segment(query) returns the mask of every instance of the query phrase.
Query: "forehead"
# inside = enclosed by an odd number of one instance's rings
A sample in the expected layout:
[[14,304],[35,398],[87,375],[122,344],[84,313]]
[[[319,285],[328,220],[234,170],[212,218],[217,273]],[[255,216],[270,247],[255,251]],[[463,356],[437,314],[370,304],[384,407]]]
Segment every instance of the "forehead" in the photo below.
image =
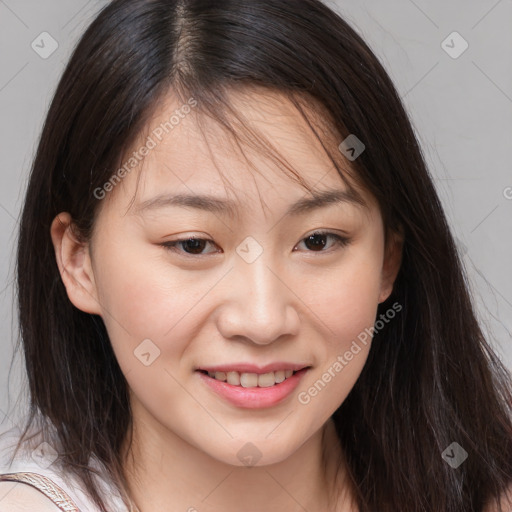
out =
[[[348,205],[352,195],[322,145],[337,148],[337,136],[320,111],[309,112],[307,121],[284,94],[260,88],[230,92],[230,104],[237,116],[233,125],[236,136],[203,111],[200,106],[189,108],[172,93],[168,94],[157,104],[152,116],[128,155],[144,145],[152,146],[138,166],[138,172],[130,174],[123,182],[125,200],[129,195],[131,200],[128,210],[139,214],[151,201],[170,194],[182,196],[213,195],[226,198],[227,209],[232,215],[237,208],[235,202],[249,211],[256,196],[263,204],[270,202],[290,203],[311,195],[292,175],[297,174],[314,194],[334,190],[345,192]],[[338,161],[344,166],[344,176],[354,185],[353,172],[338,154]],[[356,186],[367,204],[372,201],[361,188]],[[308,123],[312,123],[319,136],[319,140]],[[228,199],[232,190],[237,200]],[[260,147],[261,143],[270,144],[271,148]]]

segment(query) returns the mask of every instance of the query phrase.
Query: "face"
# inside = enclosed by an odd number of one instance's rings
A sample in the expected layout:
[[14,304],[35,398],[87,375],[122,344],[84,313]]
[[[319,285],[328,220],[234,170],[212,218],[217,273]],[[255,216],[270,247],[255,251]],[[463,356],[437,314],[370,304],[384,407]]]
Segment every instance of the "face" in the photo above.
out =
[[[282,98],[264,92],[250,97],[233,95],[234,105],[276,148],[324,201],[311,202],[314,197],[263,154],[245,147],[245,154],[258,169],[257,173],[216,124],[204,120],[208,141],[198,127],[195,114],[183,115],[176,126],[151,148],[143,160],[139,184],[135,171],[127,173],[103,201],[90,245],[76,254],[66,234],[60,237],[55,226],[52,233],[58,254],[63,254],[67,271],[62,273],[71,300],[78,308],[103,317],[114,351],[130,387],[133,415],[163,435],[175,435],[219,461],[242,466],[246,454],[259,464],[270,464],[286,459],[324,425],[352,389],[365,363],[372,339],[360,335],[374,325],[378,304],[390,295],[399,260],[385,250],[383,225],[377,204],[363,191],[367,209],[351,201],[345,184],[300,115]],[[168,119],[182,105],[171,97],[150,123],[151,129]],[[147,132],[134,150],[147,142]],[[226,188],[216,164],[230,185]]]

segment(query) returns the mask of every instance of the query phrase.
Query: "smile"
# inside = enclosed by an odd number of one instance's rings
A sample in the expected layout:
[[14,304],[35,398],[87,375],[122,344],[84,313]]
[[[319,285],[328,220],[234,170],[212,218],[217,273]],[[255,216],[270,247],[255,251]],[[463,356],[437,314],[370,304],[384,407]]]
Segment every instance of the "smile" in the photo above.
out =
[[215,396],[220,397],[236,407],[251,409],[271,407],[283,401],[290,396],[299,384],[302,378],[311,367],[307,366],[294,370],[289,368],[285,370],[266,371],[265,373],[241,372],[233,370],[227,371],[211,371],[199,369],[195,372],[210,391],[214,392]]
[[224,372],[205,372],[211,377],[217,380],[236,386],[240,386],[245,388],[262,387],[270,387],[280,383],[291,377],[295,372],[292,370],[277,370],[279,371],[265,373],[259,375],[255,373],[241,373],[236,371]]

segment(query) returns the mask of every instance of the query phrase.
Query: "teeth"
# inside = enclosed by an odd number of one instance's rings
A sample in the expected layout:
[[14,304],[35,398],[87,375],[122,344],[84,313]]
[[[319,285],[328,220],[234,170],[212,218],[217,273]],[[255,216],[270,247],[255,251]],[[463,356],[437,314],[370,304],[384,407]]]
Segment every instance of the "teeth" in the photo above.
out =
[[239,386],[240,384],[240,374],[237,372],[228,372],[227,375],[227,381],[229,384]]
[[245,388],[256,387],[269,387],[282,382],[293,375],[293,370],[279,370],[277,371],[258,375],[254,373],[240,373],[235,371],[227,372],[208,372],[209,376],[218,380],[237,386],[241,386]]
[[284,381],[286,377],[285,375],[285,371],[284,370],[281,370],[274,372],[275,380],[276,383],[279,383]]
[[240,376],[240,382],[241,386],[246,388],[251,387],[257,387],[258,385],[258,375],[253,373],[242,373]]
[[258,378],[258,387],[269,387],[274,385],[275,381],[274,372],[270,372],[268,373],[259,375]]

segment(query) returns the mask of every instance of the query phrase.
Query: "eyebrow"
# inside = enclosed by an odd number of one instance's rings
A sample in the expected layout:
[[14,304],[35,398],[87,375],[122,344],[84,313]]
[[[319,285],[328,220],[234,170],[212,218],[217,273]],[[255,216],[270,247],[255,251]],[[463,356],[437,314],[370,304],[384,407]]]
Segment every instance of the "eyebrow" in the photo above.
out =
[[[162,194],[145,201],[136,206],[133,214],[140,215],[145,212],[163,208],[176,207],[192,208],[217,214],[229,214],[234,215],[237,211],[237,203],[231,200],[223,199],[210,195],[172,194]],[[359,207],[368,207],[361,197],[353,192],[339,189],[332,189],[319,192],[312,193],[312,197],[308,197],[302,198],[291,204],[285,213],[285,215],[297,216],[328,205],[335,204],[350,204]]]

